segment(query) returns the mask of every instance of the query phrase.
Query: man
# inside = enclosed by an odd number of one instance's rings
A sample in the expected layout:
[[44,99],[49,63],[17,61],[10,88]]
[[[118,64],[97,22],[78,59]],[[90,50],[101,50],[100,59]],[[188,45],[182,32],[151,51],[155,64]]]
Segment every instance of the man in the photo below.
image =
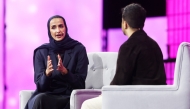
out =
[[[129,37],[128,40],[124,42],[121,46],[119,50],[117,62],[116,73],[111,83],[111,85],[166,85],[166,77],[164,68],[163,57],[161,50],[157,43],[146,34],[143,30],[144,24],[146,17],[146,12],[144,8],[138,4],[132,3],[123,8],[122,13],[122,20],[121,27],[124,34],[125,35]],[[83,104],[81,109],[101,109],[101,107],[102,99],[101,96],[94,98],[85,101]]]

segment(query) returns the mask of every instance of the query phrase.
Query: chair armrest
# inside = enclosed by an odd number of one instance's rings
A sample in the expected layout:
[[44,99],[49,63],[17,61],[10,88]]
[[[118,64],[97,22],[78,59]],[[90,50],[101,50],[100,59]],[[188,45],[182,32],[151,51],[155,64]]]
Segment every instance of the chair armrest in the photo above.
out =
[[103,86],[102,89],[102,91],[156,91],[171,90],[178,90],[179,86],[178,88],[178,85],[106,85],[108,86]]
[[101,93],[101,89],[76,89],[78,90],[73,90],[71,94],[70,103],[70,109],[81,109],[81,106],[82,104],[85,100],[99,96]]
[[102,91],[102,109],[180,109],[178,108],[183,109],[188,108],[190,100],[189,99],[189,95],[185,94],[183,94],[183,90],[179,90],[179,89],[177,86],[173,85],[159,85],[155,86],[151,85],[145,85],[125,86],[117,86],[114,85],[110,86],[103,86]]
[[24,109],[25,107],[25,106],[30,98],[34,91],[35,90],[22,90],[19,92],[19,96],[20,106],[19,104],[20,109]]

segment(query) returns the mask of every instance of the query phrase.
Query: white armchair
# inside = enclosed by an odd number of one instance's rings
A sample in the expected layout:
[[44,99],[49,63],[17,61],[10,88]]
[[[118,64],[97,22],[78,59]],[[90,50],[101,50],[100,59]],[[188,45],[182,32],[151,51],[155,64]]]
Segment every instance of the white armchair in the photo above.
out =
[[174,75],[174,84],[172,85],[156,85],[158,86],[150,85],[146,85],[124,86],[126,85],[120,86],[104,86],[102,89],[102,109],[190,109],[190,43],[184,42],[179,45],[176,61]]
[[19,104],[20,102],[19,107],[20,109],[24,109],[24,108],[27,103],[27,102],[30,98],[34,91],[35,90],[21,90],[19,93],[19,100],[20,100]]
[[70,102],[70,109],[81,109],[81,106],[82,104],[85,100],[99,96],[101,93],[101,88],[106,85],[109,85],[115,74],[116,64],[118,53],[114,52],[91,52],[93,53],[88,53],[89,64],[88,68],[88,72],[87,77],[85,83],[86,81],[86,87],[85,89],[75,90],[72,91]]

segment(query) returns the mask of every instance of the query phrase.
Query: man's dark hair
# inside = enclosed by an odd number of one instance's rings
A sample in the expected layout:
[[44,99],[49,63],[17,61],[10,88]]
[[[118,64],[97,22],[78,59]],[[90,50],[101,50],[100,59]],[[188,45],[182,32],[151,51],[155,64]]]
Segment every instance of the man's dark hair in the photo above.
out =
[[141,28],[141,30],[144,26],[144,24],[146,17],[146,11],[141,5],[134,3],[128,5],[122,9],[122,17],[128,24],[131,28]]

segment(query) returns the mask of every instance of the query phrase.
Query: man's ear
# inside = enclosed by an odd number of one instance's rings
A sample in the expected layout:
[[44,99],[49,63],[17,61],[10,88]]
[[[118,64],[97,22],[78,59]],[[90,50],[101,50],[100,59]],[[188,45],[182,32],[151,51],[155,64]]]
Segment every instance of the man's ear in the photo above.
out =
[[124,24],[125,28],[124,26],[125,29],[129,28],[129,26],[127,22],[125,21],[124,20]]

